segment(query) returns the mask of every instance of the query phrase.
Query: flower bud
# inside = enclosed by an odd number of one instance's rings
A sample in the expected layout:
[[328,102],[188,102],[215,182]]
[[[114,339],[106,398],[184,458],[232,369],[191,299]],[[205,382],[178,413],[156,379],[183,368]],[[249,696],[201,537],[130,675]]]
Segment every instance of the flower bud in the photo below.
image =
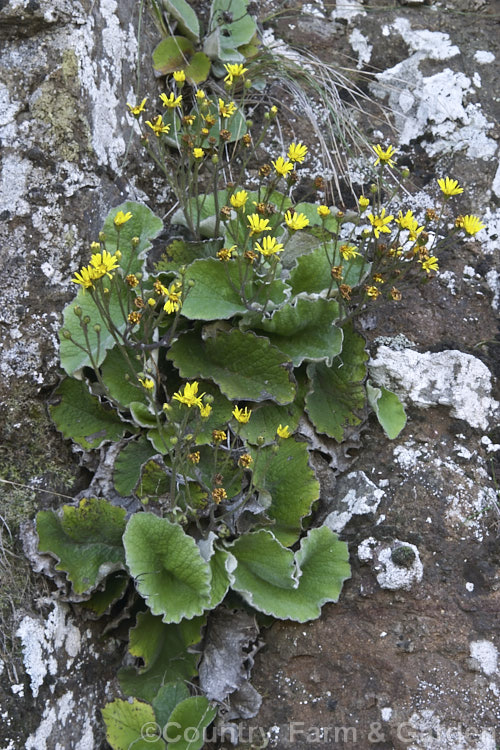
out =
[[62,332],[62,336],[66,339],[71,339],[71,334],[69,330],[68,329],[64,329]]
[[170,444],[173,446],[177,445],[178,441],[178,438],[174,436],[170,438]]
[[140,238],[136,236],[132,238],[131,243],[133,247],[137,247],[138,246],[140,242]]
[[95,324],[94,326],[94,330],[96,333],[100,333],[101,329],[101,328],[100,324]]
[[257,438],[257,444],[259,445],[263,445],[265,441],[265,440],[264,436],[260,435]]
[[378,190],[378,188],[376,184],[372,183],[370,186],[370,191],[372,194],[376,194]]
[[84,324],[87,325],[91,322],[91,318],[87,315],[82,318]]
[[100,231],[98,237],[100,242],[104,242],[106,240],[106,236],[104,232]]
[[81,317],[82,315],[82,310],[80,306],[75,306],[74,309],[74,313],[77,317]]

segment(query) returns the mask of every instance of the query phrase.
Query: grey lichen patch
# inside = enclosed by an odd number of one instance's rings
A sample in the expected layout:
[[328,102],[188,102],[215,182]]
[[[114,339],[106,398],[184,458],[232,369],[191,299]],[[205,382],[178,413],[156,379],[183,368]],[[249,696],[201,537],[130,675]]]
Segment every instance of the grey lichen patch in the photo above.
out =
[[472,427],[486,429],[498,410],[499,404],[492,396],[491,374],[482,361],[471,355],[455,350],[451,350],[435,353],[420,353],[413,350],[394,351],[382,345],[369,364],[371,376],[376,383],[393,390],[407,403],[411,403],[420,408],[442,405],[450,407],[452,416],[467,421]]
[[339,481],[335,494],[335,510],[332,510],[326,518],[324,524],[337,533],[341,532],[354,515],[364,515],[375,514],[380,503],[385,494],[384,490],[378,488],[366,475],[363,471],[356,471],[348,474]]
[[51,150],[52,154],[65,161],[76,162],[81,156],[82,152],[90,153],[91,149],[89,126],[81,102],[78,72],[78,61],[74,51],[70,49],[65,49],[62,54],[62,62],[34,93],[32,99],[32,113],[34,118],[47,126],[42,132],[41,142]]

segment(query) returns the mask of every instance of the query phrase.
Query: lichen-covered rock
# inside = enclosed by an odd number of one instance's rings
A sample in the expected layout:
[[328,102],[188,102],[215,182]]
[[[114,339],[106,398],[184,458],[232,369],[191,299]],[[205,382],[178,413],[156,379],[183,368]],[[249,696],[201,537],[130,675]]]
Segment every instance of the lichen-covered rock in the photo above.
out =
[[376,383],[392,390],[406,403],[410,403],[420,408],[442,405],[450,407],[452,416],[464,420],[473,427],[487,429],[490,421],[498,411],[499,403],[491,396],[492,390],[491,373],[482,361],[473,356],[456,350],[452,350],[435,353],[427,352],[422,353],[409,349],[395,351],[385,346],[381,346],[369,364],[371,376]]

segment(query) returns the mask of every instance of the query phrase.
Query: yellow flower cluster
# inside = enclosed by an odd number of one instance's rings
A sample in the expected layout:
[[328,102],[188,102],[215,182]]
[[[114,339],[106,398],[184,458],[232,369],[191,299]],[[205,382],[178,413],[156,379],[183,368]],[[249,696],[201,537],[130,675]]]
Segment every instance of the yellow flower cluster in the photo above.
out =
[[112,271],[116,270],[119,266],[117,254],[112,255],[104,249],[101,253],[92,254],[91,258],[90,265],[81,268],[80,271],[75,273],[75,277],[71,280],[75,283],[81,285],[83,289],[93,288],[95,281],[105,276],[112,278]]

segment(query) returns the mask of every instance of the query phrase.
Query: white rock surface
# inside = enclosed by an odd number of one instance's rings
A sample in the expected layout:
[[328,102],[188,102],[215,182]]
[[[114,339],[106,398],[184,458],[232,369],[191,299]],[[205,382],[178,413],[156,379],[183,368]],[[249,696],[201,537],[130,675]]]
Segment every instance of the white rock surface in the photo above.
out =
[[375,513],[381,500],[385,494],[384,490],[377,487],[366,475],[362,470],[348,474],[340,480],[337,489],[336,504],[337,508],[328,515],[323,523],[336,533],[341,532],[354,515],[361,515]]
[[494,675],[498,670],[498,651],[495,645],[491,641],[485,640],[476,640],[478,641],[473,641],[469,644],[471,657],[478,662],[483,673],[489,676]]
[[[423,575],[423,566],[420,559],[418,548],[414,545],[409,543],[396,540],[391,547],[384,546],[376,552],[374,570],[381,570],[377,575],[377,581],[382,588],[392,590],[402,589],[409,590],[415,583],[419,583],[422,579]],[[414,552],[415,558],[412,565],[408,567],[403,567],[395,564],[392,559],[392,554],[395,549],[401,546],[408,547]]]
[[420,353],[413,350],[395,351],[386,346],[380,346],[376,355],[369,363],[370,375],[377,385],[381,385],[393,390],[406,403],[410,403],[421,408],[441,405],[450,407],[452,416],[467,421],[472,427],[487,429],[493,417],[498,411],[499,403],[491,397],[492,385],[490,372],[484,363],[471,355],[455,350],[451,350],[435,353]]

